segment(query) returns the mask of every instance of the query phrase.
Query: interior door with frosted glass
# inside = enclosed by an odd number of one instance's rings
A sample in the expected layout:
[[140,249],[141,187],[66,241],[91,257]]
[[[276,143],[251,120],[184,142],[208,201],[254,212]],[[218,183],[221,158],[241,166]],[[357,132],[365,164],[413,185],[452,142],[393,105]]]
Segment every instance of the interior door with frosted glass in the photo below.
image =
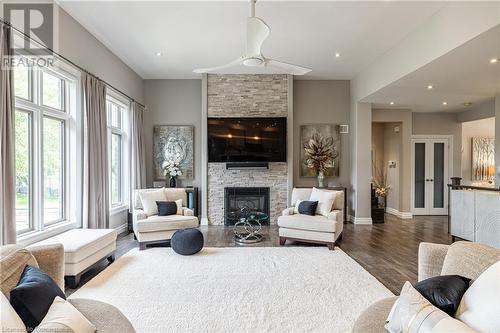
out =
[[448,197],[447,193],[448,171],[448,164],[449,144],[447,139],[413,139],[412,144],[413,160],[412,175],[413,182],[412,211],[414,215],[447,215],[448,211]]

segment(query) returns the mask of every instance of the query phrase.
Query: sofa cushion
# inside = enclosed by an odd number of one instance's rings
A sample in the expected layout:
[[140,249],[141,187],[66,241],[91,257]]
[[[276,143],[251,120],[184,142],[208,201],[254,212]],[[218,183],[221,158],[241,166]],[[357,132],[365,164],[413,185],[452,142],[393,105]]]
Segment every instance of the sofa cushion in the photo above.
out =
[[187,194],[185,189],[183,188],[164,188],[165,195],[167,200],[169,201],[173,201],[182,200],[182,206],[186,207],[187,205]]
[[56,297],[45,316],[38,327],[32,332],[37,333],[54,332],[63,333],[93,333],[96,331],[96,327],[69,302],[59,297]]
[[73,229],[32,245],[34,246],[46,245],[53,244],[63,244],[65,255],[65,263],[78,263],[101,249],[112,243],[116,242],[117,236],[117,231],[114,229]]
[[315,215],[318,204],[318,201],[300,201],[300,204],[298,205],[298,209],[297,209],[299,214],[310,215],[308,216],[313,216]]
[[47,313],[55,298],[58,296],[64,299],[66,298],[64,293],[50,277],[49,275],[37,268],[28,265],[26,266],[16,287],[10,291],[11,300],[10,301],[13,307],[21,318],[29,331],[39,325]]
[[186,228],[193,228],[198,227],[198,220],[196,217],[192,216],[177,215],[163,216],[153,215],[144,220],[137,221],[136,226],[136,232],[151,232],[173,230],[181,229]]
[[163,188],[158,189],[146,191],[139,191],[139,196],[141,200],[141,204],[145,213],[149,216],[157,214],[158,212],[156,201],[163,201],[167,200]]
[[[158,212],[158,216],[165,216],[174,215],[178,214],[178,202],[180,206],[181,200],[177,201],[179,202],[173,201],[157,201]],[[182,211],[182,207],[180,207],[181,213]]]
[[482,332],[500,332],[500,261],[499,261],[484,271],[472,284],[462,297],[457,311],[455,317],[475,329]]
[[452,317],[455,313],[461,300],[463,295],[469,287],[470,279],[455,275],[443,275],[429,278],[425,280],[420,281],[414,285],[414,288],[432,304]]
[[23,322],[12,306],[9,301],[4,294],[0,292],[0,332],[15,332],[20,333],[27,332],[25,326]]
[[500,259],[500,250],[484,245],[477,243],[463,241],[459,241],[450,245],[444,260],[441,275],[458,275],[466,277],[473,280],[477,279],[481,273]]
[[278,219],[278,227],[307,230],[323,232],[336,232],[337,228],[337,221],[331,220],[321,215],[312,216],[300,214],[293,214],[295,215],[281,216]]
[[16,245],[7,245],[0,247],[0,286],[1,292],[5,294],[7,298],[10,298],[10,290],[16,286],[21,276],[26,265],[30,265],[34,267],[39,267],[37,262],[33,255],[28,250]]

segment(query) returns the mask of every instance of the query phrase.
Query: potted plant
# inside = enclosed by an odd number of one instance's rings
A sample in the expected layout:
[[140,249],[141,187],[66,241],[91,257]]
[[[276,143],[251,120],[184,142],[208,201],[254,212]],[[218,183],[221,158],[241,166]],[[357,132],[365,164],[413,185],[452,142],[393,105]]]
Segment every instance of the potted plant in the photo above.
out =
[[172,187],[176,187],[176,177],[183,175],[181,169],[180,171],[179,164],[181,164],[177,161],[168,160],[164,162],[163,162],[162,166],[166,177],[170,179],[169,183],[171,188]]
[[316,171],[319,188],[324,186],[325,171],[329,168],[334,168],[334,161],[338,154],[337,150],[335,149],[334,142],[332,137],[325,138],[320,133],[314,133],[311,138],[304,147],[305,153],[305,163],[307,167]]
[[382,171],[377,170],[376,166],[375,168],[375,175],[372,180],[373,186],[374,186],[375,194],[378,199],[378,207],[381,208],[386,208],[386,204],[387,196],[391,188],[391,185],[387,184],[387,172],[386,170]]

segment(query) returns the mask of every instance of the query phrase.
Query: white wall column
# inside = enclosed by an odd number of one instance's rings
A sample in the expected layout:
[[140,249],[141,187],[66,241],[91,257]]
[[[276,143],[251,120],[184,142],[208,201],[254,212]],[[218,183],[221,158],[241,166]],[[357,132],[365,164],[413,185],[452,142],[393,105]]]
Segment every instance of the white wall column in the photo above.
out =
[[353,187],[352,192],[352,207],[353,223],[358,224],[372,224],[371,213],[371,185],[372,171],[371,151],[372,113],[371,104],[367,103],[358,103],[354,102],[351,108],[351,130],[352,146],[351,165],[352,175],[351,175]]
[[208,153],[207,149],[208,145],[207,114],[207,74],[202,74],[202,83],[201,92],[202,94],[201,113],[201,178],[201,225],[209,225],[208,216]]

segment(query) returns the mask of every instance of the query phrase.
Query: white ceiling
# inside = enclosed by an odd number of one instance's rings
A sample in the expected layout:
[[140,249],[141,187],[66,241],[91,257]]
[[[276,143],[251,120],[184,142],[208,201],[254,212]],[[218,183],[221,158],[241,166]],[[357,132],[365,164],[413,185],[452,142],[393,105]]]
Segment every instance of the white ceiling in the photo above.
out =
[[[245,24],[249,9],[249,1],[228,2],[116,1],[63,1],[59,3],[64,9],[141,76],[146,79],[189,78],[200,78],[199,74],[191,73],[194,68],[221,65],[233,60],[243,54],[245,46]],[[264,20],[271,28],[271,33],[263,46],[263,54],[268,57],[312,68],[312,72],[306,75],[304,79],[352,79],[361,71],[394,46],[441,8],[445,6],[445,2],[422,2],[416,1],[390,2],[310,2],[258,1],[256,15]],[[342,57],[335,59],[334,52],[340,52]],[[155,55],[159,50],[164,54],[160,58]]]
[[[469,110],[472,106],[464,106],[464,103],[473,102],[472,107],[499,94],[500,94],[500,62],[491,65],[490,58],[500,58],[500,25],[471,40],[434,61],[364,99],[364,101],[374,103],[376,108],[407,108],[417,112],[448,111],[453,112]],[[427,89],[427,85],[434,85],[432,90]],[[391,100],[396,104],[390,105]],[[441,103],[447,102],[446,106]]]

